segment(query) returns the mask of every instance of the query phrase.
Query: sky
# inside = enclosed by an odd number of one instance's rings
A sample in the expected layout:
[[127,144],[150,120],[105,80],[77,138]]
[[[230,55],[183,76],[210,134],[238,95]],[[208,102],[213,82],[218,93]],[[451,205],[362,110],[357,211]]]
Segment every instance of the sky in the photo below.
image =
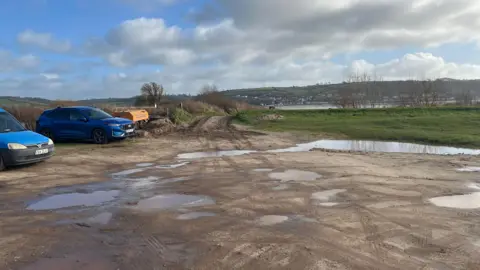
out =
[[0,95],[39,97],[54,99],[75,99],[117,97],[130,97],[138,94],[142,83],[153,81],[162,84],[168,94],[197,94],[204,84],[215,84],[221,89],[302,85],[342,82],[353,74],[368,74],[374,78],[388,80],[453,78],[458,79],[480,79],[480,1],[466,0],[206,0],[0,0]]

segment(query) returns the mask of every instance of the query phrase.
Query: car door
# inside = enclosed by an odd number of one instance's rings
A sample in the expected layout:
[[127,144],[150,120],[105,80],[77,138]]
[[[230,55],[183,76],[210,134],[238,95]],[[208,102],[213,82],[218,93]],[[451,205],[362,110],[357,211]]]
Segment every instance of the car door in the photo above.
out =
[[69,127],[70,119],[69,112],[65,109],[58,108],[58,109],[49,114],[49,118],[51,118],[51,124],[52,130],[56,138],[71,138],[71,133],[70,135]]
[[69,109],[70,120],[69,129],[70,127],[70,132],[73,137],[73,138],[80,139],[86,139],[90,137],[87,134],[88,130],[88,126],[87,119],[80,111],[73,109]]

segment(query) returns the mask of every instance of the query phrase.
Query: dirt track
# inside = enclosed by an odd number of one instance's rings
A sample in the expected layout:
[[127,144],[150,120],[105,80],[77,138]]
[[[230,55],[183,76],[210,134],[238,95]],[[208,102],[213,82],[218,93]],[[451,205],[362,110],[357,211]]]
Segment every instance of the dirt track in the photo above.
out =
[[[161,138],[98,147],[93,145],[69,146],[60,147],[56,156],[45,163],[0,173],[0,269],[99,269],[373,269],[480,269],[480,213],[477,209],[465,210],[437,207],[427,201],[432,197],[473,192],[468,186],[476,181],[480,173],[460,173],[455,170],[465,165],[480,165],[478,157],[384,154],[338,153],[319,151],[300,153],[274,153],[260,152],[237,156],[225,156],[187,160],[185,165],[176,156],[188,152],[237,149],[260,150],[277,149],[293,145],[299,138],[286,134],[261,134],[231,129],[228,118],[202,119],[185,132]],[[49,211],[24,210],[26,206],[50,195],[73,192],[85,193],[99,191],[118,190],[120,195],[114,200],[98,206],[69,208]],[[138,208],[152,201],[141,201],[160,194],[174,194],[210,196],[216,203],[165,210]],[[111,219],[105,224],[91,222],[89,218],[111,212]],[[211,216],[185,220],[192,212],[204,212]],[[110,175],[130,169],[138,169],[130,174]],[[161,206],[153,200],[153,207]]]

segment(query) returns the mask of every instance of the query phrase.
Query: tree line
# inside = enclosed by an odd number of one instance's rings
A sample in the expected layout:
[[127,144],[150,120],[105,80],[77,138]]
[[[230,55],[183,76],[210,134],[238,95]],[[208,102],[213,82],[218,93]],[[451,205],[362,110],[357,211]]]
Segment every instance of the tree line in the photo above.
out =
[[407,107],[430,107],[452,102],[458,105],[471,105],[476,104],[477,96],[476,91],[476,85],[460,84],[458,82],[440,79],[410,80],[401,82],[401,87],[394,85],[400,82],[386,82],[380,77],[366,73],[350,75],[329,101],[339,108],[372,108],[384,106],[388,104],[393,105]]

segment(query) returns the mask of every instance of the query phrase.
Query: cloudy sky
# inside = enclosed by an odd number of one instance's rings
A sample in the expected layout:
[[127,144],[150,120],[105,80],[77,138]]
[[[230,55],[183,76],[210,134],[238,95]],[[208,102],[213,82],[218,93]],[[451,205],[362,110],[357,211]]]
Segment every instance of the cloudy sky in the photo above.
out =
[[223,89],[269,86],[289,86],[342,81],[352,72],[369,72],[386,80],[434,78],[480,78],[480,1],[468,0],[217,0],[2,0],[0,11],[0,95],[31,96],[68,99],[111,97],[128,97],[137,94],[142,83],[152,81],[162,83],[170,94],[197,93],[203,84],[214,83]]

